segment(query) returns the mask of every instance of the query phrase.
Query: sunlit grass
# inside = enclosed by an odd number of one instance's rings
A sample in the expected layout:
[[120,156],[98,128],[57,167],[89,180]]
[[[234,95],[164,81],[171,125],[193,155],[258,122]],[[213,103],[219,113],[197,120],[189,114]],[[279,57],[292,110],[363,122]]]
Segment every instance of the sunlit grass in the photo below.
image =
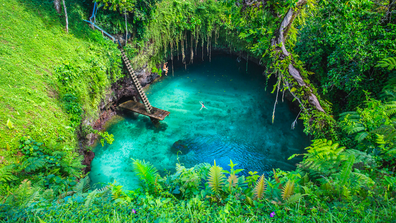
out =
[[[93,34],[81,20],[81,12],[79,7],[70,7],[69,18],[71,26],[70,33],[65,33],[62,16],[57,15],[51,0],[47,2],[39,1],[12,0],[0,2],[0,155],[7,158],[6,164],[14,163],[20,156],[15,156],[20,136],[28,135],[50,146],[77,148],[75,129],[69,126],[69,116],[62,107],[60,94],[64,94],[69,89],[75,89],[81,96],[85,110],[93,117],[104,91],[99,92],[88,100],[83,99],[92,90],[89,81],[82,81],[87,79],[96,81],[91,73],[83,76],[71,86],[60,86],[55,75],[55,68],[63,63],[69,63],[74,66],[84,68],[89,67],[91,58],[96,58],[104,65],[108,59],[104,56],[108,47],[102,47],[92,42],[98,34]],[[97,77],[104,87],[110,87],[110,81],[105,77]],[[9,128],[6,124],[8,120],[13,124],[13,128]]]

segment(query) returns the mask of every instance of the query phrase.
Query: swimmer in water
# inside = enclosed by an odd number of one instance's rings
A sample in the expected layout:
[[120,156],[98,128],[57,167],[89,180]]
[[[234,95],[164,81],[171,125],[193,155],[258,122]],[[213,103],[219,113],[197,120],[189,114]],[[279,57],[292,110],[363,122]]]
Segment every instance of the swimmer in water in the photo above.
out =
[[205,104],[201,101],[199,102],[202,106],[200,110],[204,109],[202,108],[208,109],[203,105]]

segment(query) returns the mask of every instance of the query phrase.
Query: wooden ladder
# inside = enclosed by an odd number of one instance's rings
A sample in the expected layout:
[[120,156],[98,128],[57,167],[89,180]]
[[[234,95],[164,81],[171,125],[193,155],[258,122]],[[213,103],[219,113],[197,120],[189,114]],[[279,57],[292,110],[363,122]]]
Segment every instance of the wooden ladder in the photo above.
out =
[[145,94],[139,81],[138,80],[136,75],[131,65],[129,60],[122,49],[120,49],[122,56],[122,58],[126,66],[131,79],[132,79],[133,83],[136,88],[141,99],[142,100],[146,110],[149,113],[151,113],[153,108],[152,107],[148,100],[148,99]]

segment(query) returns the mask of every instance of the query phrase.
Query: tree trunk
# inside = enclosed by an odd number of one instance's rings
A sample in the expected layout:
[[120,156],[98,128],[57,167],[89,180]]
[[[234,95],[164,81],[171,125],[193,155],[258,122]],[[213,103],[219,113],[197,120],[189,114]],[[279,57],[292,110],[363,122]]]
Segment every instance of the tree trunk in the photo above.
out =
[[54,0],[54,6],[58,14],[62,13],[61,12],[61,7],[60,0]]
[[191,32],[190,38],[191,36],[190,45],[191,45],[190,50],[190,64],[193,64],[194,53],[193,50],[193,33]]
[[[184,40],[183,38],[181,41],[181,47],[182,59],[182,63],[185,64],[185,59],[184,44]],[[184,38],[184,34],[183,37]]]
[[64,11],[65,13],[66,29],[67,34],[68,32],[68,19],[67,10],[65,2],[65,0],[63,0]]
[[125,47],[127,44],[127,32],[128,34],[127,29],[127,17],[126,8],[125,11],[125,25],[126,29],[125,38]]
[[[304,6],[307,2],[307,0],[299,0],[296,6],[296,10],[290,8],[288,12],[284,18],[277,33],[277,37],[272,40],[271,43],[272,46],[278,46],[274,49],[280,52],[279,58],[283,59],[291,54],[286,50],[285,45],[285,39],[292,23],[296,16],[299,12],[300,8]],[[302,77],[300,73],[293,65],[293,59],[288,68],[289,73],[302,88],[307,86]],[[307,93],[308,95],[308,100],[311,105],[315,107],[318,111],[325,112],[321,106],[315,94],[314,95],[311,90]],[[280,44],[280,49],[278,48]]]
[[202,41],[201,45],[202,49],[202,61],[204,61],[204,37],[202,37]]

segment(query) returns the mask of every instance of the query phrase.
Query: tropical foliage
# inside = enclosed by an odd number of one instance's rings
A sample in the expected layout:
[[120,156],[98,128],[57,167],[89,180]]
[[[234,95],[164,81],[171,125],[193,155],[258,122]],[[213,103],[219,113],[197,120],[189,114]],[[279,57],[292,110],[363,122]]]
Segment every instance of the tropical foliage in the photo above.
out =
[[[140,1],[97,0],[100,10],[97,16],[97,24],[114,34],[130,33],[129,41],[125,49],[134,67],[160,72],[163,60],[177,58],[186,65],[197,60],[210,60],[212,49],[221,49],[247,58],[252,57],[267,68],[264,75],[279,79],[273,89],[276,94],[289,94],[300,106],[306,132],[314,138],[295,171],[286,172],[278,169],[270,173],[249,172],[246,176],[231,160],[229,172],[217,165],[203,164],[188,168],[177,163],[175,173],[161,176],[152,164],[139,160],[132,160],[131,165],[141,184],[138,190],[128,191],[116,182],[99,189],[89,188],[89,180],[82,171],[78,140],[91,133],[100,134],[102,143],[114,141],[112,134],[93,130],[90,124],[98,117],[100,104],[111,95],[111,88],[123,77],[118,48],[98,31],[92,31],[81,19],[91,14],[92,1],[68,1],[70,34],[63,32],[63,21],[54,10],[51,1],[38,1],[12,0],[0,3],[0,50],[2,57],[0,61],[0,125],[0,219],[9,222],[57,222],[61,221],[146,222],[164,221],[219,222],[275,221],[280,222],[389,222],[394,221],[396,189],[395,163],[396,157],[396,134],[395,21],[392,17],[396,6],[395,0],[372,0],[300,1],[296,0],[240,1],[186,0]],[[282,21],[287,12],[294,12],[294,22],[287,28],[285,46],[274,45]],[[290,64],[300,73],[303,83],[298,83],[290,71]],[[311,103],[313,93],[319,102],[324,111],[317,110]],[[283,47],[289,51],[288,55],[280,53]],[[123,26],[126,15],[127,27]]]

